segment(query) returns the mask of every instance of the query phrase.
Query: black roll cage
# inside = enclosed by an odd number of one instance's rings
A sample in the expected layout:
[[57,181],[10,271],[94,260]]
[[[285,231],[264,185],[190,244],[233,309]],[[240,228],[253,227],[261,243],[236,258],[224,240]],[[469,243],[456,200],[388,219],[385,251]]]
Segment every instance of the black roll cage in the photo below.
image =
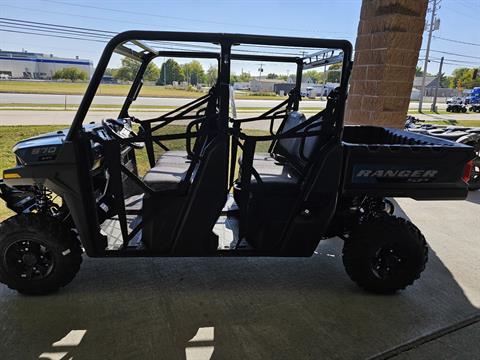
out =
[[[299,137],[304,138],[319,134],[315,131],[307,131],[294,134],[291,130],[283,134],[275,134],[273,130],[274,119],[285,116],[287,109],[298,110],[300,98],[300,88],[303,69],[343,62],[340,87],[337,91],[337,101],[345,103],[348,79],[350,71],[352,47],[348,41],[251,35],[140,31],[129,31],[117,35],[108,43],[101,57],[76,114],[65,141],[74,143],[79,154],[86,145],[82,125],[113,52],[138,60],[141,64],[120,112],[119,118],[128,118],[139,123],[146,132],[123,140],[109,141],[97,140],[104,144],[105,156],[109,160],[108,167],[112,174],[111,184],[115,197],[115,206],[119,218],[124,247],[126,250],[128,242],[142,229],[143,221],[128,234],[125,204],[123,200],[123,188],[120,174],[124,174],[139,186],[146,193],[157,193],[122,164],[118,156],[122,146],[137,142],[144,142],[151,168],[155,163],[153,142],[165,150],[169,149],[161,143],[162,140],[187,139],[187,148],[191,154],[191,140],[201,135],[198,125],[205,117],[187,115],[192,111],[203,106],[211,100],[215,100],[217,127],[216,131],[231,139],[230,169],[225,186],[231,187],[234,180],[237,150],[241,148],[246,158],[251,158],[257,141],[272,141],[271,147],[280,138]],[[193,58],[209,58],[218,60],[218,75],[217,82],[209,93],[161,116],[153,119],[139,120],[129,116],[128,111],[139,92],[145,70],[153,59],[162,56]],[[229,118],[229,106],[230,66],[231,60],[286,62],[297,64],[296,84],[286,100],[258,117],[238,119]],[[237,44],[327,48],[342,50],[342,54],[334,59],[327,51],[302,57],[243,54],[232,53],[232,47]],[[202,42],[220,45],[220,53],[195,51],[157,51],[137,39],[152,41]],[[270,136],[249,137],[241,132],[241,123],[259,120],[270,120]],[[174,120],[194,120],[188,125],[185,133],[175,134],[153,135],[152,132],[165,126]],[[335,121],[336,136],[340,138],[343,127],[343,107],[340,105]],[[87,210],[88,224],[88,233],[95,234],[96,214]],[[101,251],[94,245],[88,249],[91,254],[115,255],[116,251],[107,250]],[[78,166],[80,178],[88,168],[86,158],[80,158]],[[139,52],[125,46],[129,42],[143,50]],[[174,190],[180,193],[186,189]],[[85,189],[85,196],[90,192]],[[152,126],[156,121],[161,123]],[[196,126],[196,132],[191,130]],[[229,121],[233,126],[229,128]]]
[[[304,69],[342,62],[342,74],[339,92],[341,97],[346,97],[348,78],[351,67],[352,44],[344,40],[273,36],[237,34],[189,32],[177,32],[143,31],[134,30],[120,33],[113,38],[107,43],[75,116],[65,141],[71,141],[78,135],[86,115],[101,82],[103,75],[114,52],[140,61],[141,65],[120,113],[120,117],[125,116],[138,91],[138,87],[149,62],[156,57],[161,56],[196,58],[213,58],[219,61],[219,73],[225,74],[222,68],[228,69],[228,77],[219,76],[219,87],[228,86],[231,60],[243,60],[297,63],[297,80],[296,87],[300,87],[301,78],[299,74]],[[321,48],[330,49],[302,57],[240,54],[232,53],[232,49],[236,44],[255,45],[288,46],[302,48]],[[220,46],[220,55],[214,52],[192,51],[156,51],[144,41],[160,41],[197,42],[215,44]],[[223,105],[220,111],[228,116],[228,92],[220,92],[220,101]],[[333,49],[342,50],[343,54],[333,58],[326,55]],[[130,42],[144,51],[140,52],[125,46]]]

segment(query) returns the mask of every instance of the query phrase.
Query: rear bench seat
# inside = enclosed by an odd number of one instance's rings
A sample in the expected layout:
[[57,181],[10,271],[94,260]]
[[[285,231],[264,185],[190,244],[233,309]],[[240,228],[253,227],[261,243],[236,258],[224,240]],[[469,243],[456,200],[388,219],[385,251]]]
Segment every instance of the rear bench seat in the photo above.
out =
[[[312,155],[322,137],[318,135],[314,135],[304,138],[294,138],[280,139],[275,145],[271,154],[267,153],[256,154],[253,161],[253,167],[263,183],[259,183],[253,174],[251,178],[248,196],[242,192],[241,183],[242,170],[240,167],[239,178],[234,185],[234,198],[241,209],[245,210],[248,218],[248,224],[246,235],[249,243],[258,250],[272,250],[279,246],[278,241],[280,240],[283,227],[297,198]],[[307,121],[304,115],[298,112],[292,112],[286,119],[282,133]],[[309,132],[321,130],[324,112],[319,118],[314,120],[310,125],[306,126]],[[298,133],[302,133],[306,130],[302,128]],[[248,198],[247,204],[241,203]]]
[[[302,138],[288,138],[278,140],[271,153],[256,153],[253,160],[253,167],[256,171],[264,184],[261,191],[272,194],[280,192],[297,193],[310,156],[318,140],[319,136],[311,136],[303,140]],[[289,114],[282,129],[279,133],[283,133],[293,128],[306,121],[304,114],[294,111]],[[252,175],[250,190],[253,192],[259,191],[260,187],[256,178]],[[309,127],[309,131],[318,131],[321,127],[321,118],[315,121],[316,126]],[[241,177],[241,167],[240,169],[240,176],[235,189],[237,193],[241,191],[240,187]],[[303,150],[301,145],[304,140],[303,156],[299,153]],[[240,196],[235,196],[238,202]],[[242,166],[242,157],[239,162]],[[303,132],[303,129],[298,132]]]

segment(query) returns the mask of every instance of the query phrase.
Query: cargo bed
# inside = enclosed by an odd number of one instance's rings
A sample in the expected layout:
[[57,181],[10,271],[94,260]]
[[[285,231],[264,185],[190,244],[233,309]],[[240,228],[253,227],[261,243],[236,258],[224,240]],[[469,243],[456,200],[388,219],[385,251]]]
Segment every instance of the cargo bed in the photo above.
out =
[[467,184],[463,179],[465,175],[465,164],[476,156],[472,147],[450,141],[429,136],[395,129],[371,126],[346,126],[343,133],[344,163],[342,186],[342,195],[347,196],[355,196],[361,194],[383,197],[409,197],[417,199],[431,200],[464,199],[468,192]]

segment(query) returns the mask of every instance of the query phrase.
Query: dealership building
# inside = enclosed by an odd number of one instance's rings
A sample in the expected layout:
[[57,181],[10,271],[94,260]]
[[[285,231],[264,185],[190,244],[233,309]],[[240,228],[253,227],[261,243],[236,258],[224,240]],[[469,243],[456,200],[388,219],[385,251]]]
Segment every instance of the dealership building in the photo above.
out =
[[4,79],[6,78],[19,79],[51,79],[56,71],[69,67],[74,67],[82,70],[86,72],[90,78],[93,72],[93,65],[92,61],[78,58],[63,58],[55,57],[51,54],[49,55],[38,53],[25,52],[5,51],[0,51],[0,77]]

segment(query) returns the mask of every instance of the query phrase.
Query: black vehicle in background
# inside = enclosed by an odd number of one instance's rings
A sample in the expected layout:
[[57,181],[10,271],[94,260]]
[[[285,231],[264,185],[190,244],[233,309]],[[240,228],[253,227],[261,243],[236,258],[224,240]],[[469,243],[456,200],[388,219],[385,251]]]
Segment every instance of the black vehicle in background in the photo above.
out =
[[[352,48],[349,41],[252,35],[132,31],[118,34],[107,45],[69,130],[42,135],[19,142],[13,150],[18,165],[4,171],[0,197],[18,214],[0,223],[0,281],[22,293],[37,294],[48,292],[68,284],[79,270],[83,252],[92,257],[199,256],[311,256],[322,239],[338,236],[345,240],[343,261],[350,278],[366,290],[382,293],[392,293],[413,283],[420,275],[427,261],[427,244],[419,229],[408,220],[394,216],[386,197],[410,197],[421,200],[466,198],[474,153],[470,146],[417,133],[372,126],[344,126],[343,120],[351,63]],[[138,118],[129,111],[140,91],[147,65],[157,57],[208,59],[218,64],[217,80],[208,93],[167,113],[151,118]],[[230,117],[233,104],[229,83],[232,63],[244,61],[286,63],[296,67],[296,82],[287,99],[261,115],[244,118]],[[104,120],[101,124],[86,124],[87,114],[113,52],[138,60],[139,70],[117,118]],[[329,94],[327,108],[307,117],[300,109],[302,71],[336,63],[342,64],[340,87]],[[263,122],[269,132],[251,134],[248,126]],[[142,157],[148,160],[147,173],[141,174],[138,169]],[[182,150],[171,150],[168,142],[183,142]],[[161,132],[171,124],[180,124],[173,133]],[[172,49],[172,42],[182,43],[177,49]],[[265,152],[260,151],[261,143],[267,144]]]
[[407,116],[405,127],[406,130],[456,142],[470,146],[474,149],[476,156],[472,164],[472,168],[470,178],[468,181],[468,186],[469,190],[476,190],[480,189],[480,127],[449,126],[445,126],[433,124],[425,124],[425,122],[412,116]]

